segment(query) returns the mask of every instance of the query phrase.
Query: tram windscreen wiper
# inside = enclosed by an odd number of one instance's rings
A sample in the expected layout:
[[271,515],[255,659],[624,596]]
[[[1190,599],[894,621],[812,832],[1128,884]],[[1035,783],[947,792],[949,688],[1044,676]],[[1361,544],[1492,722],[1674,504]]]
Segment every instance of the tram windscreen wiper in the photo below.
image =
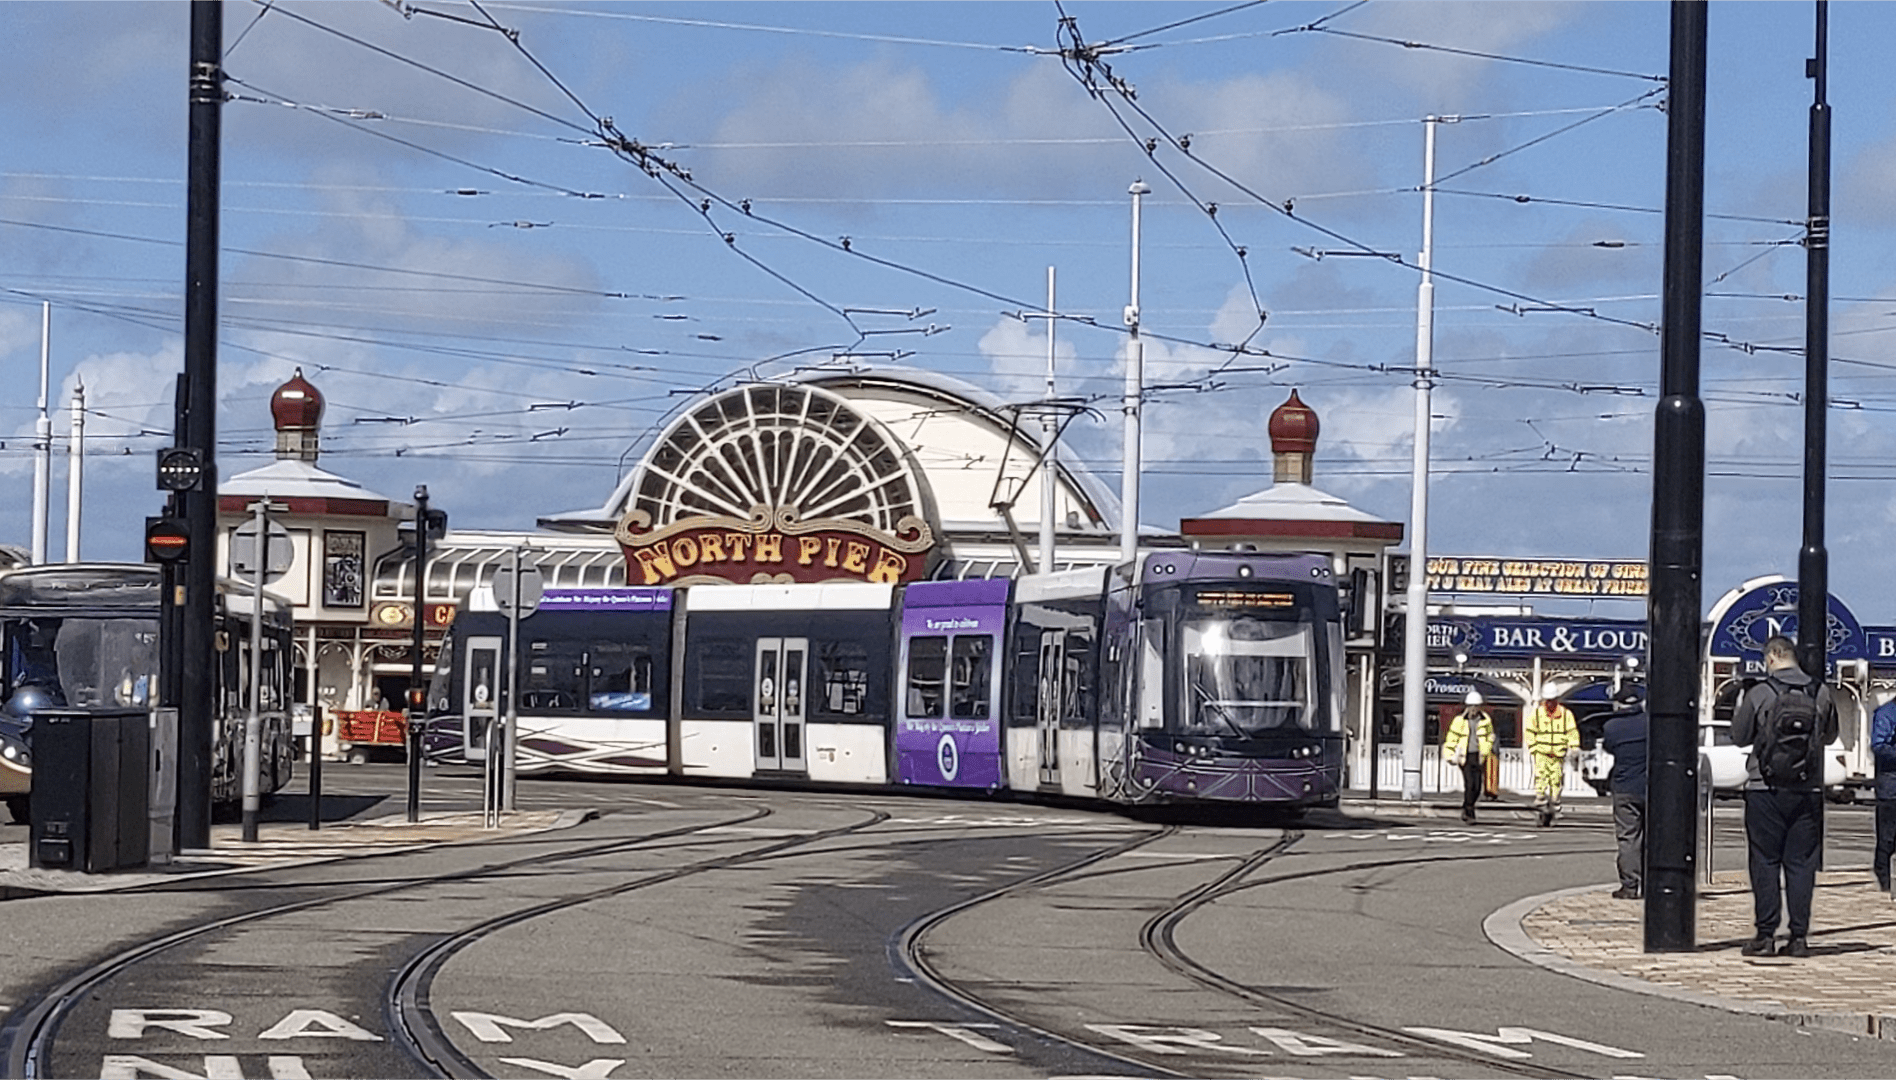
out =
[[1216,717],[1240,739],[1249,739],[1252,735],[1239,724],[1235,715],[1231,713],[1226,703],[1212,698],[1207,690],[1201,686],[1194,686],[1194,690],[1200,697],[1201,713],[1207,705]]

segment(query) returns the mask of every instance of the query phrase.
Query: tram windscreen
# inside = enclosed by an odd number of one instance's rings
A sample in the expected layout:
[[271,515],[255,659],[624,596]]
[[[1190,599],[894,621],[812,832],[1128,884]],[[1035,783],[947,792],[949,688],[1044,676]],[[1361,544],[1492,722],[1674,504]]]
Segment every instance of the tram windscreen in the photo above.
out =
[[1296,604],[1292,594],[1267,592],[1203,592],[1181,612],[1179,645],[1184,667],[1182,725],[1184,733],[1250,738],[1270,731],[1312,729],[1316,684],[1315,673],[1316,627],[1309,610]]
[[10,620],[4,625],[8,697],[30,686],[40,689],[49,705],[77,707],[141,706],[150,702],[158,667],[156,620],[136,618],[47,617]]

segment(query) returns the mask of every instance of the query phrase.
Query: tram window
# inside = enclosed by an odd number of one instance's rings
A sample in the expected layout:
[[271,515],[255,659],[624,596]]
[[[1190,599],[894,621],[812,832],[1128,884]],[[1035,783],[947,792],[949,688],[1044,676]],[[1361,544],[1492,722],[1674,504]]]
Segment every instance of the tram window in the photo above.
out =
[[705,713],[734,714],[749,718],[752,712],[751,684],[753,660],[751,641],[711,640],[693,643],[690,659],[696,668],[693,689],[697,708]]
[[990,716],[991,659],[994,639],[987,635],[959,635],[953,639],[952,684],[950,715],[956,719],[984,719]]
[[1140,642],[1141,668],[1140,672],[1138,726],[1145,729],[1158,729],[1164,727],[1164,621],[1157,619],[1147,619],[1140,622]]
[[817,669],[814,678],[819,691],[812,712],[819,715],[842,716],[858,716],[868,711],[871,663],[868,650],[858,643],[845,641],[823,641],[815,644],[814,651]]
[[1010,699],[1012,703],[1011,714],[1015,726],[1034,726],[1037,717],[1039,686],[1039,630],[1024,623],[1016,631],[1012,641],[1014,661],[1006,667],[1011,674]]
[[584,700],[586,667],[586,646],[581,642],[534,640],[529,643],[522,665],[521,707],[538,711],[571,711],[579,709]]
[[648,712],[652,706],[652,659],[645,647],[616,642],[601,642],[592,644],[589,655],[590,666],[589,703],[591,710],[611,712]]
[[948,638],[942,636],[914,637],[910,642],[907,676],[907,692],[906,715],[911,718],[941,719]]

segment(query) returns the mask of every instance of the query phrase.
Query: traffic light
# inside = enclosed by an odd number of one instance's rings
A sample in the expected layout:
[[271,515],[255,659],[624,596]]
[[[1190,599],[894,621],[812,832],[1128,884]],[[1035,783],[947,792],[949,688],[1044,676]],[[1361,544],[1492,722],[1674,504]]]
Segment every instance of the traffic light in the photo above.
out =
[[190,554],[190,534],[186,522],[180,518],[159,516],[146,518],[145,547],[147,561],[163,564],[179,562]]

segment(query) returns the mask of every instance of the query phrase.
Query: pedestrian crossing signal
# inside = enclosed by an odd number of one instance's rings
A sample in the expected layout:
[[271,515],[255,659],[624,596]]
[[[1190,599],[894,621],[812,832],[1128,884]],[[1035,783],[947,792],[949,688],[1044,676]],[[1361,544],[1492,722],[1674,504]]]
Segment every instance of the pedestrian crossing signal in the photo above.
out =
[[183,520],[170,517],[149,517],[146,523],[145,547],[148,561],[160,563],[173,563],[185,559],[189,553],[189,528]]

